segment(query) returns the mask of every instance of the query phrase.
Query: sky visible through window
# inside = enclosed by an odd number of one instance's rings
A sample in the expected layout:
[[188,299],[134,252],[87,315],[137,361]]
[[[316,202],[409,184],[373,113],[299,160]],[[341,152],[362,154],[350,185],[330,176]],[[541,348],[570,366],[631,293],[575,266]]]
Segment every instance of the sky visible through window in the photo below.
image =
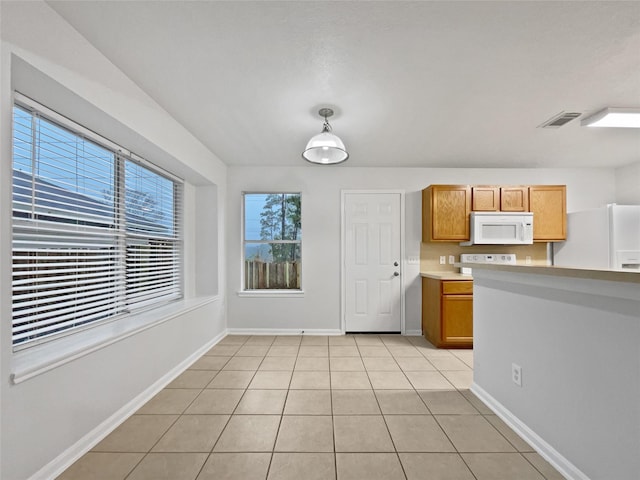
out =
[[261,234],[260,215],[263,209],[266,199],[269,194],[253,194],[249,195],[245,195],[245,239],[260,239]]
[[[115,162],[115,153],[63,127],[38,116],[34,116],[29,110],[14,106],[14,143],[13,166],[14,170],[33,176],[68,192],[79,194],[93,202],[101,204],[114,212]],[[146,221],[164,229],[166,234],[173,235],[175,228],[173,182],[127,159],[125,166],[127,172],[125,176],[125,203],[127,214],[145,218]]]

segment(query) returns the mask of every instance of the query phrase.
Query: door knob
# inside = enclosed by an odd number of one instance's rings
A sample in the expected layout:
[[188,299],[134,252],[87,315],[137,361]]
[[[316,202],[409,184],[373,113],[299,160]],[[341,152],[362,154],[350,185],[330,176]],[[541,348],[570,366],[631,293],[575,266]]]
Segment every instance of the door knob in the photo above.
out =
[[400,275],[399,272],[395,271],[393,275],[396,277]]
[[399,265],[397,261],[395,263],[394,261],[394,266],[398,267],[397,266]]

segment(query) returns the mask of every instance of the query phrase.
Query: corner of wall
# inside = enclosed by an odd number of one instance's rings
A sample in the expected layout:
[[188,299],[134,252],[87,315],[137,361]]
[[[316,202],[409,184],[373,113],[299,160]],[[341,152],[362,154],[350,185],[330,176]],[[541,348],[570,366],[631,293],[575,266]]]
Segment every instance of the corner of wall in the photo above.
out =
[[615,173],[616,203],[621,204],[640,204],[640,161],[622,167],[616,168]]

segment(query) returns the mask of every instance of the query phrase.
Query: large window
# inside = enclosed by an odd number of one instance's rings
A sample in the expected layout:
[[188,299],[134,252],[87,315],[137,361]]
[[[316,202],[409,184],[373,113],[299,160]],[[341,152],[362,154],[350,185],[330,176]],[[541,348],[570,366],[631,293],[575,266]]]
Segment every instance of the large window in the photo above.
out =
[[244,193],[244,290],[301,290],[301,195],[297,193]]
[[14,105],[13,142],[13,346],[23,347],[127,314],[135,310],[181,298],[181,237],[179,223],[180,183],[142,164],[131,154],[64,118],[25,98]]

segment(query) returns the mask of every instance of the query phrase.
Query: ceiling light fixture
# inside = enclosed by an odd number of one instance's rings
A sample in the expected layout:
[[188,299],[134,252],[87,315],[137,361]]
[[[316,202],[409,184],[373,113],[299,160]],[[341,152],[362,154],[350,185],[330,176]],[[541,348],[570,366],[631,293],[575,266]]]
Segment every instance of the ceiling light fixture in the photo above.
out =
[[321,108],[318,113],[325,118],[323,128],[321,133],[312,137],[307,144],[302,156],[306,160],[312,163],[327,165],[340,163],[348,159],[349,156],[341,139],[333,133],[327,118],[333,115],[334,111],[329,108]]
[[613,108],[609,107],[595,113],[581,121],[581,126],[598,127],[609,127],[632,128],[640,128],[640,109],[636,108]]

